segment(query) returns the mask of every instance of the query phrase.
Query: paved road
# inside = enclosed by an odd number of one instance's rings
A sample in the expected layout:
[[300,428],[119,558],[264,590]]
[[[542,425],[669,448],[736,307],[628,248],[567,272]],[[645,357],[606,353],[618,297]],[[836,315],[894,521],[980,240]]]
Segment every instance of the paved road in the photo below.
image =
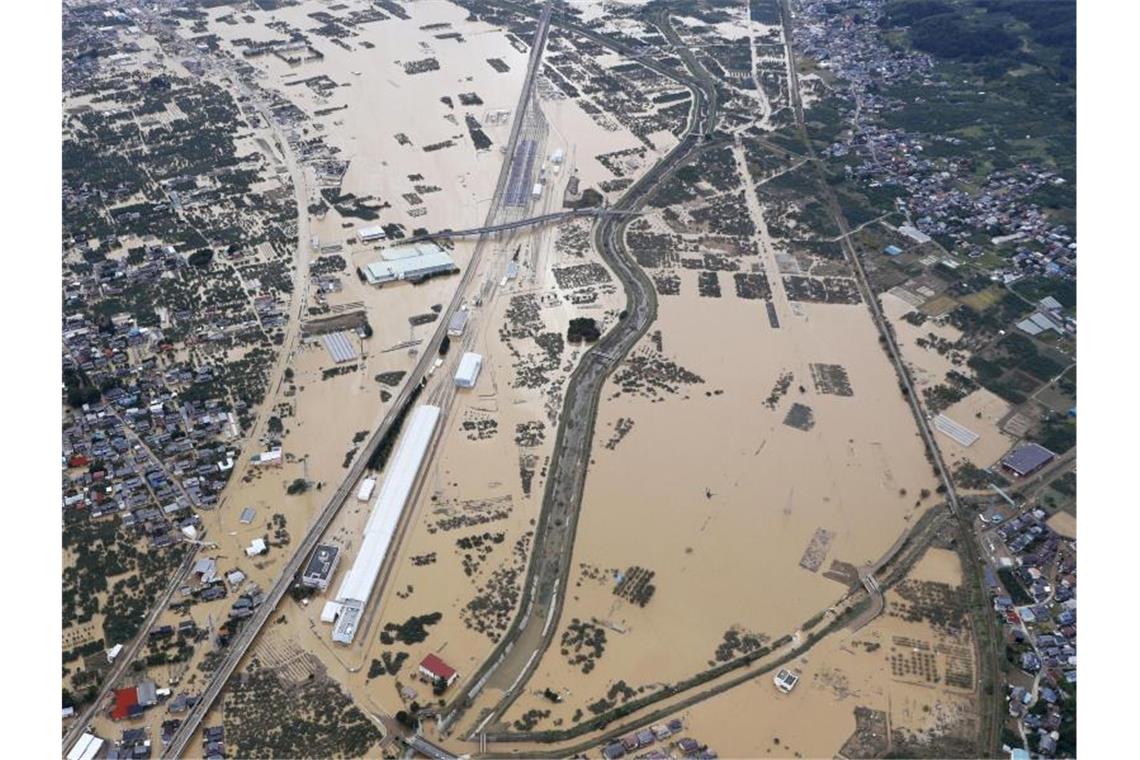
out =
[[[495,649],[454,698],[439,722],[443,731],[455,724],[493,675],[498,681],[512,684],[504,698],[466,734],[468,739],[503,712],[520,693],[554,636],[564,597],[557,590],[566,586],[599,397],[605,380],[656,319],[657,305],[654,284],[624,251],[623,234],[627,220],[607,215],[594,229],[595,245],[626,291],[628,302],[624,318],[584,355],[568,383],[536,532],[534,547],[523,588],[527,589],[525,602]],[[693,117],[681,142],[629,189],[613,208],[621,211],[638,210],[662,181],[692,156],[715,121],[715,110],[694,76],[681,82],[690,87],[694,98]],[[662,69],[662,74],[680,82],[678,75]],[[616,45],[598,36],[597,41],[613,49]]]
[[[297,545],[274,585],[267,591],[265,600],[252,617],[247,619],[226,650],[226,654],[203,691],[198,703],[190,711],[162,754],[162,758],[177,758],[184,754],[191,739],[227,682],[288,590],[293,580],[344,503],[352,493],[368,462],[393,424],[398,413],[408,402],[411,392],[419,386],[435,359],[448,325],[476,271],[485,246],[486,238],[482,238],[477,246],[450,303],[438,322],[439,326],[426,346],[385,418],[370,438],[343,481],[303,538]],[[533,93],[537,67],[546,38],[551,4],[548,0],[538,29],[506,152],[507,159],[502,166],[485,226],[492,225],[498,212],[522,119]],[[382,591],[378,589],[372,593],[378,599]]]

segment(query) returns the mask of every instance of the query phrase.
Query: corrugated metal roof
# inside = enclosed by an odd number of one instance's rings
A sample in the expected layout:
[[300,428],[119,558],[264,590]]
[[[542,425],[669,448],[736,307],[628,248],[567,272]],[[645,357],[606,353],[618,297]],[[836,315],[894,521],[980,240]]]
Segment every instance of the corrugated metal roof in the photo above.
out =
[[351,361],[357,358],[357,351],[350,340],[348,335],[344,332],[336,332],[322,336],[322,342],[335,363],[342,363]]
[[950,419],[943,414],[939,414],[934,421],[934,425],[936,429],[948,436],[961,445],[965,447],[971,446],[979,437],[979,435]]
[[1043,330],[1039,326],[1029,319],[1018,322],[1016,326],[1023,331],[1032,336],[1040,334]]

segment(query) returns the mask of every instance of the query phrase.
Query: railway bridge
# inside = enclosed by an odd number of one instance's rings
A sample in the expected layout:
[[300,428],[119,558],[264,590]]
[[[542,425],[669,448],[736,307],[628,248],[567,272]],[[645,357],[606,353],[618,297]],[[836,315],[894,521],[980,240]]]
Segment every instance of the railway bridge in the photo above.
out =
[[423,233],[398,240],[399,244],[414,243],[431,239],[472,237],[558,222],[576,218],[598,218],[635,215],[641,212],[634,211],[604,208],[588,208],[554,212],[534,217],[473,228],[458,230],[445,230],[428,233]]

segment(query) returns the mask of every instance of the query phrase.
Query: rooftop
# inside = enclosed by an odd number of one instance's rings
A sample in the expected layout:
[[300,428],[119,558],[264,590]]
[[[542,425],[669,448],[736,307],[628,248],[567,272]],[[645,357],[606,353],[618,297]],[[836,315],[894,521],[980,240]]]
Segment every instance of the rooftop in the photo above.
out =
[[1030,473],[1057,457],[1055,453],[1034,442],[1014,449],[1001,460],[1001,464],[1018,474],[1022,475]]

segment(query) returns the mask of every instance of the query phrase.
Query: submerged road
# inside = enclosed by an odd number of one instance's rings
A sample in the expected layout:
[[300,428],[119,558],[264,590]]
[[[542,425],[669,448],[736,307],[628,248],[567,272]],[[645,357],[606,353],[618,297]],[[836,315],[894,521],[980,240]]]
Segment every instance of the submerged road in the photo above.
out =
[[[447,707],[439,722],[441,732],[453,727],[492,677],[511,684],[504,698],[464,734],[468,740],[503,713],[521,692],[554,637],[564,597],[558,590],[566,587],[600,395],[606,379],[649,328],[657,314],[656,290],[648,277],[624,249],[624,231],[629,218],[607,215],[594,228],[594,244],[627,293],[627,308],[617,324],[584,354],[568,383],[527,574],[522,586],[525,590],[523,605],[494,650]],[[682,77],[661,68],[656,71],[690,88],[693,96],[694,108],[682,141],[632,186],[612,208],[627,212],[638,210],[662,182],[694,155],[715,123],[715,103],[710,100],[697,77]],[[600,42],[606,38],[590,35]],[[603,41],[612,50],[617,46]]]
[[[310,554],[354,489],[368,462],[394,423],[401,409],[407,404],[414,389],[418,387],[434,362],[452,316],[457,309],[477,269],[487,238],[480,239],[453,297],[438,322],[439,326],[423,350],[419,359],[380,425],[371,436],[339,487],[300,541],[272,587],[267,591],[265,601],[245,623],[226,649],[225,656],[211,676],[195,706],[191,709],[160,757],[177,758],[185,754],[188,745],[232,674],[244,658],[260,631],[271,617]],[[493,225],[499,210],[509,168],[514,156],[522,119],[532,97],[538,64],[546,40],[552,3],[548,0],[537,30],[510,137],[493,198],[485,220],[485,226]],[[373,591],[373,599],[379,599],[382,590]]]

